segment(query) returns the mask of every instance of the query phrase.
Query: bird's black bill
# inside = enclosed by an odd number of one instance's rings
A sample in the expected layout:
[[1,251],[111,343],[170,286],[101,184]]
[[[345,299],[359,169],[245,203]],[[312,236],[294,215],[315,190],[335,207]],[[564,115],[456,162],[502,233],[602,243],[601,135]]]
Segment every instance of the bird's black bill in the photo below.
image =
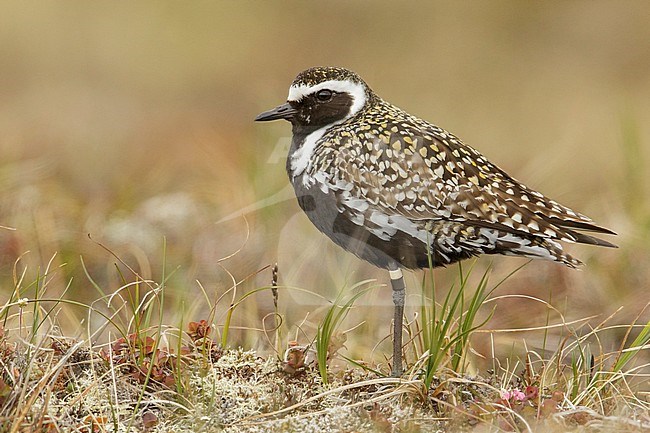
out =
[[286,103],[281,105],[270,110],[264,112],[258,115],[255,119],[255,121],[268,121],[281,119],[290,120],[297,111],[288,103]]

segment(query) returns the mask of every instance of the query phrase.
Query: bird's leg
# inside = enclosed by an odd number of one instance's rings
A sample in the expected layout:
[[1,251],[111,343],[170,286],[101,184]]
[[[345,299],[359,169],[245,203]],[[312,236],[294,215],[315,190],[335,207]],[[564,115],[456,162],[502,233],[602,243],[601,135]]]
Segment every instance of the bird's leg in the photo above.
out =
[[394,306],[393,339],[393,354],[392,377],[400,377],[402,373],[402,329],[404,309],[405,299],[405,285],[403,275],[401,269],[397,268],[389,270],[392,288],[392,295]]

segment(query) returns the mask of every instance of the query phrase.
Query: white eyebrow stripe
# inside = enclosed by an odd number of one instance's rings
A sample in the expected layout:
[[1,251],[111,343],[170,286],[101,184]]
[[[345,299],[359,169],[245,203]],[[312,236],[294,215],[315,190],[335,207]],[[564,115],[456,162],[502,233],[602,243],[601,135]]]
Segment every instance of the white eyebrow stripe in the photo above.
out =
[[312,86],[302,85],[290,87],[287,99],[288,102],[293,102],[298,101],[306,96],[314,93],[320,90],[325,89],[340,93],[344,92],[350,94],[353,98],[353,103],[346,119],[355,115],[366,103],[366,94],[364,85],[348,80],[329,80]]

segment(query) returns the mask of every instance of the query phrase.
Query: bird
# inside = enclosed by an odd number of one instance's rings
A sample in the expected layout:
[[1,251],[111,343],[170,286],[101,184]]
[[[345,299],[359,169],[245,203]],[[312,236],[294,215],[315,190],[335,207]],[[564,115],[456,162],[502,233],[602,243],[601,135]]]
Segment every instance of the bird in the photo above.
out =
[[313,224],[339,246],[366,261],[389,272],[394,305],[392,375],[398,377],[402,374],[402,327],[404,310],[405,286],[402,269],[418,269],[444,266],[479,255],[496,254],[551,260],[575,269],[582,263],[566,252],[560,242],[579,243],[608,247],[616,245],[587,233],[616,235],[612,230],[596,225],[593,220],[551,199],[518,181],[452,133],[405,111],[379,97],[358,74],[343,67],[311,67],[299,73],[290,86],[286,102],[257,116],[254,121],[288,120],[292,126],[292,139],[286,162],[286,169],[299,205]]

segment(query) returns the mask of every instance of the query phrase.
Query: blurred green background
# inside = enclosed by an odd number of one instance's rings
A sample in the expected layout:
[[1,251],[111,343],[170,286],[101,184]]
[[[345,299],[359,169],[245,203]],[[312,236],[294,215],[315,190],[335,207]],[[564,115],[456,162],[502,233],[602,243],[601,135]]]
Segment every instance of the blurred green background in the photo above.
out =
[[[131,281],[134,277],[96,241],[107,247],[144,277],[160,281],[163,264],[172,273],[166,289],[172,317],[184,308],[185,317],[195,321],[207,315],[198,280],[214,300],[238,280],[240,292],[271,283],[270,270],[256,271],[278,261],[281,285],[302,287],[333,299],[338,290],[369,277],[386,284],[386,275],[337,249],[313,228],[297,207],[283,167],[290,127],[287,123],[253,124],[254,115],[283,101],[296,73],[315,65],[341,65],[359,73],[382,98],[454,132],[516,178],[618,232],[618,250],[568,246],[587,266],[579,273],[551,263],[531,263],[499,289],[499,294],[522,293],[556,301],[569,320],[601,313],[595,323],[624,304],[619,321],[629,324],[649,298],[650,221],[648,161],[650,132],[650,3],[643,1],[522,2],[522,1],[370,2],[4,2],[0,22],[0,225],[15,229],[0,229],[0,294],[5,300],[14,289],[16,275],[26,272],[23,296],[34,296],[30,286],[54,256],[46,289],[48,297],[59,297],[71,283],[64,297],[89,302],[100,296],[83,273],[81,257],[94,280],[108,293],[121,286],[117,265]],[[363,356],[388,330],[391,296],[387,288],[364,298],[350,326],[364,321],[350,350]],[[503,300],[488,327],[542,326],[547,311],[539,304],[519,299]],[[307,313],[318,310],[301,326],[308,335],[324,301],[289,290],[281,291],[280,310],[286,316],[285,333],[293,334]],[[264,292],[249,300],[235,319],[241,324],[260,328],[260,317],[272,311],[271,295]],[[498,277],[524,263],[519,259],[494,257],[479,260],[479,269],[493,262]],[[64,307],[58,316],[64,329],[77,329],[83,310]],[[264,346],[259,332],[241,332],[234,337],[247,346]],[[409,274],[410,301],[417,304],[420,273]],[[452,282],[457,268],[436,271],[439,281]]]

